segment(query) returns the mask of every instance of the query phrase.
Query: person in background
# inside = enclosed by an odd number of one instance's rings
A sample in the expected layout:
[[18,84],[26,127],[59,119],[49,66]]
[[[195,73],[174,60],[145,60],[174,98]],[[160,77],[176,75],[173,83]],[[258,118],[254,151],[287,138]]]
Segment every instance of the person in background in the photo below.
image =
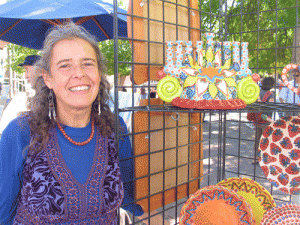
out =
[[32,97],[35,93],[36,92],[32,89],[35,78],[36,80],[34,73],[34,65],[41,57],[38,55],[30,55],[25,58],[24,62],[18,65],[19,66],[23,67],[25,70],[25,89],[26,93],[22,92],[17,93],[17,95],[13,97],[5,109],[2,114],[2,117],[0,123],[0,134],[2,133],[6,126],[22,112],[28,111],[29,109],[29,105]]
[[25,77],[26,81],[25,85],[25,89],[28,97],[32,97],[34,94],[34,90],[32,89],[34,85],[36,77],[34,71],[34,64],[42,57],[38,55],[30,55],[26,57],[23,63],[22,63],[17,66],[23,67],[25,70]]
[[[261,82],[261,86],[259,98],[259,101],[264,102],[274,102],[275,96],[274,92],[270,90],[274,88],[275,83],[275,79],[271,76],[268,77],[264,77]],[[267,96],[267,99],[264,100],[265,97]],[[268,97],[266,94],[268,93]]]
[[[283,87],[279,94],[279,101],[282,103],[300,104],[300,97],[287,87]],[[293,76],[291,77],[295,78],[289,82],[291,85],[297,88],[299,88],[300,86],[300,72],[296,69],[292,69],[289,74]],[[284,112],[284,116],[291,116],[296,115],[295,112]]]
[[284,86],[283,81],[282,83],[282,78],[280,74],[277,75],[278,83],[278,87],[279,91],[281,91],[283,86]]
[[33,67],[36,62],[41,59],[41,56],[37,55],[30,55],[26,57],[23,63],[22,63],[17,66],[23,67],[25,70],[25,79],[33,86],[35,78],[34,74],[34,70]]
[[147,99],[148,97],[146,90],[146,89],[143,85],[140,90],[140,98],[143,99]]
[[150,98],[156,98],[156,94],[157,92],[155,88],[151,88],[150,91]]
[[[71,22],[51,29],[45,40],[41,58],[36,64],[38,76],[34,85],[36,91],[30,111],[24,113],[9,123],[1,135],[0,144],[0,224],[86,224],[113,225],[117,224],[117,211],[122,203],[124,196],[124,191],[119,164],[118,154],[115,144],[115,129],[119,126],[121,135],[127,132],[121,117],[116,117],[111,111],[108,105],[109,99],[109,84],[106,80],[105,71],[105,61],[100,51],[96,38],[89,33],[82,27]],[[130,145],[129,138],[124,138],[120,146]],[[127,169],[127,175],[132,169]],[[133,195],[132,190],[126,190]]]

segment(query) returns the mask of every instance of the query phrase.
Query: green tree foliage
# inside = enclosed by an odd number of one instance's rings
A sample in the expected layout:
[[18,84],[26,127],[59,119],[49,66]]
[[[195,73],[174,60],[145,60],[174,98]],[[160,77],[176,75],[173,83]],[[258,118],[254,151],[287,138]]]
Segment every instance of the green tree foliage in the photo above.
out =
[[25,58],[29,55],[38,55],[39,53],[39,51],[37,50],[28,48],[13,44],[8,44],[7,47],[10,55],[11,63],[6,65],[9,66],[13,69],[12,70],[16,72],[18,77],[20,77],[21,74],[25,72],[25,70],[21,67],[18,66],[19,64],[24,62]]
[[275,67],[283,67],[291,62],[293,41],[294,39],[294,28],[296,25],[296,1],[292,0],[243,0],[245,1],[237,0],[236,5],[231,7],[228,11],[228,32],[231,39],[239,40],[249,42],[249,66],[252,67],[261,68],[260,71],[269,72],[275,72]]
[[[126,76],[130,74],[130,65],[125,63],[126,62],[131,62],[132,58],[131,47],[129,41],[125,40],[118,40],[118,60],[119,62],[118,67],[118,71],[121,76]],[[109,75],[113,75],[114,73],[114,40],[105,40],[107,41],[100,42],[99,45],[101,51],[105,57],[107,61],[107,74]]]
[[226,0],[199,0],[199,6],[201,18],[201,29],[205,32],[212,32],[219,33],[221,32],[220,25],[222,26],[223,17],[222,16],[220,9],[222,9],[222,6],[226,6],[225,5]]
[[[130,74],[131,67],[128,63],[127,65],[126,62],[131,62],[132,60],[132,53],[130,44],[128,40],[118,40],[118,63],[119,61],[118,67],[118,71],[121,77],[122,76],[126,76]],[[100,42],[99,45],[101,51],[105,57],[107,61],[107,74],[109,75],[113,75],[114,73],[114,40],[105,40],[107,41]],[[122,8],[126,10],[127,10],[127,5],[125,5],[124,0],[118,0],[118,7]]]
[[[207,31],[212,31],[217,33],[224,34],[223,40],[249,42],[249,68],[259,69],[259,72],[275,72],[275,67],[283,67],[291,62],[293,41],[294,39],[294,31],[297,19],[297,1],[293,0],[232,0],[228,1],[218,0],[199,0],[199,5],[201,12],[201,28]],[[220,13],[220,8],[222,13]]]

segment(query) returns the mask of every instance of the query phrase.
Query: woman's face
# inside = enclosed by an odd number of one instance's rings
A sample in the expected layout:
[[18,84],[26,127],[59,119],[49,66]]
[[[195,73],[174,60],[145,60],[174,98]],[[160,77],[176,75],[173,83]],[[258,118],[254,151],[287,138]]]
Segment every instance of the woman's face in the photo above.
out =
[[25,77],[29,83],[33,86],[34,85],[33,83],[34,77],[34,73],[33,66],[29,65],[24,65],[23,67],[25,70]]
[[96,98],[99,90],[99,86],[101,79],[100,73],[98,68],[97,57],[93,47],[86,41],[82,39],[73,39],[71,40],[63,40],[58,42],[53,49],[50,65],[50,70],[51,76],[46,76],[45,82],[49,89],[53,89],[56,97],[57,109],[62,109],[66,110],[75,108],[80,109],[91,108],[92,104]]

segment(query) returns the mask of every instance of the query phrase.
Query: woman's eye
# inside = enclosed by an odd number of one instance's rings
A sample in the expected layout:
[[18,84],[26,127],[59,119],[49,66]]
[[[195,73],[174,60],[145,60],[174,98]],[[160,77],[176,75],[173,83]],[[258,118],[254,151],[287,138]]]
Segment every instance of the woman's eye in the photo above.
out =
[[94,66],[94,64],[92,63],[84,63],[84,66],[89,67],[90,66]]
[[62,68],[62,69],[66,68],[70,68],[72,66],[69,64],[63,64],[58,68]]

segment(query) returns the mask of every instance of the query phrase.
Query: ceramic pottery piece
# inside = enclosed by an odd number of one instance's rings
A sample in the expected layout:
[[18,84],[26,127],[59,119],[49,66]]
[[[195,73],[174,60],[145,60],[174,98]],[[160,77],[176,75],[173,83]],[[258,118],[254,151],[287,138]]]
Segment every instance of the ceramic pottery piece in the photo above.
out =
[[265,214],[261,221],[261,225],[299,225],[300,223],[300,206],[296,205],[289,204],[285,204],[280,206],[279,206],[272,209]]
[[294,117],[284,117],[270,124],[264,131],[260,140],[258,152],[259,164],[268,180],[272,183],[274,188],[282,191],[287,194],[295,195],[300,193],[300,119],[299,115]]
[[296,70],[300,71],[299,66],[300,65],[292,64],[287,64],[289,65],[285,66],[282,72],[282,78],[283,84],[289,88],[291,90],[298,95],[299,94],[299,90],[291,85],[288,80],[287,76],[288,72],[292,69],[298,69]]
[[[248,51],[247,49],[248,43],[242,42],[242,50],[241,61],[239,50],[240,42],[224,42],[214,41],[215,33],[205,33],[206,41],[199,41],[195,43],[188,41],[167,42],[166,55],[166,63],[163,70],[156,73],[159,80],[157,90],[158,95],[163,101],[172,103],[172,105],[184,108],[207,109],[236,109],[243,108],[257,100],[260,90],[258,86],[251,76],[251,71],[248,67]],[[176,83],[174,79],[179,80]]]
[[265,213],[275,207],[276,205],[274,200],[270,193],[258,183],[256,181],[246,178],[239,178],[236,177],[232,178],[226,179],[218,183],[218,185],[222,186],[231,190],[232,190],[243,197],[251,207],[256,221],[256,224],[259,225],[262,218]]
[[179,222],[180,225],[202,225],[204,224],[217,225],[221,224],[226,225],[249,225],[256,224],[251,207],[245,200],[244,198],[231,190],[228,189],[221,186],[209,186],[199,190],[190,197],[185,203],[180,213]]

